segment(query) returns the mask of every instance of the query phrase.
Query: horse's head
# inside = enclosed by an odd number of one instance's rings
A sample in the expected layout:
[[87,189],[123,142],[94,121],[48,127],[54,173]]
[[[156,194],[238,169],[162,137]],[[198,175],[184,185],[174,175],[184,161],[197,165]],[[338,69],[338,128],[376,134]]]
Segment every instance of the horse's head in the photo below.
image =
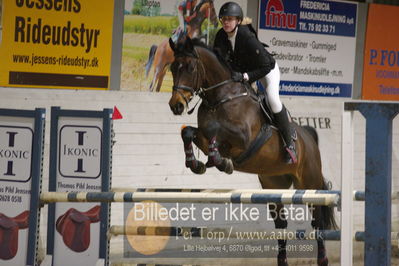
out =
[[169,105],[172,111],[176,115],[181,115],[194,95],[199,89],[201,85],[199,70],[199,56],[191,39],[186,35],[181,35],[176,44],[169,38],[169,43],[174,53],[175,60],[171,65],[171,70],[173,78],[173,91],[172,96],[169,102]]
[[169,39],[170,46],[174,53],[175,60],[171,65],[171,70],[173,78],[173,89],[172,96],[169,102],[170,108],[175,115],[181,115],[195,94],[197,94],[203,99],[211,99],[215,93],[220,92],[219,89],[231,81],[231,72],[224,60],[220,58],[206,45],[197,39],[191,39],[187,34],[182,34],[176,43]]
[[201,26],[205,20],[209,18],[211,24],[212,23],[216,28],[218,25],[218,17],[215,9],[214,6],[213,0],[201,0],[201,3],[195,8],[196,16],[188,22],[187,26],[187,30],[188,34],[191,38],[195,38],[201,35]]
[[218,26],[218,17],[215,9],[214,6],[213,0],[203,0],[203,2],[199,10],[201,13],[205,14],[205,17],[210,19],[211,23],[216,27]]

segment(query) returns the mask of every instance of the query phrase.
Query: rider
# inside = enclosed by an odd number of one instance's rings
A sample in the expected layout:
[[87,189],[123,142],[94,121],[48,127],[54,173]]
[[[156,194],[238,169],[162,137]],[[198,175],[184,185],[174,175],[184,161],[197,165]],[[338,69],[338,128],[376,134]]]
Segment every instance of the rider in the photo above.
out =
[[280,71],[277,63],[271,54],[265,48],[262,43],[258,40],[249,18],[244,19],[241,7],[236,2],[227,2],[220,8],[219,17],[223,27],[217,32],[214,43],[214,47],[222,56],[226,58],[232,69],[232,80],[238,82],[247,82],[251,83],[259,80],[263,83],[272,111],[275,115],[277,126],[281,133],[285,143],[285,148],[287,152],[285,160],[288,164],[296,163],[297,159],[294,140],[293,139],[293,131],[290,125],[286,108],[281,102],[279,95]]
[[200,0],[185,0],[181,1],[178,7],[178,14],[179,26],[180,30],[186,31],[186,23],[190,22],[196,15],[197,14],[196,9],[202,1]]
[[179,25],[173,33],[172,38],[172,39],[175,43],[182,32],[187,32],[187,23],[189,23],[196,15],[197,14],[196,9],[201,1],[199,0],[182,0],[178,6],[178,11],[177,15],[178,17]]

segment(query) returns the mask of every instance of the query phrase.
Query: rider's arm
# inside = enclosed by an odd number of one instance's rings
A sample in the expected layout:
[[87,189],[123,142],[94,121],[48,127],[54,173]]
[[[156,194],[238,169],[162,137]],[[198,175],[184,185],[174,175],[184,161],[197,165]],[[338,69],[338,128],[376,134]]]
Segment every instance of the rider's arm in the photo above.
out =
[[249,56],[255,67],[253,71],[248,71],[247,73],[249,82],[251,83],[267,75],[273,68],[275,64],[274,58],[267,52],[262,44],[257,40],[255,36],[252,37],[247,40],[247,49]]

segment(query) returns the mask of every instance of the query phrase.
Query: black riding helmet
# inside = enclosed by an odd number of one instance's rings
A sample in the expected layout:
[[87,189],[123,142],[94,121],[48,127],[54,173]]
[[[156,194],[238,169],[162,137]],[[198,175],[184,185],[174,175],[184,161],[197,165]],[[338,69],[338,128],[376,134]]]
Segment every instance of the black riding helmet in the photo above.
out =
[[236,17],[240,20],[244,19],[243,18],[243,12],[241,8],[237,3],[233,2],[226,2],[228,3],[223,4],[219,11],[219,19],[220,19],[225,16],[232,16]]

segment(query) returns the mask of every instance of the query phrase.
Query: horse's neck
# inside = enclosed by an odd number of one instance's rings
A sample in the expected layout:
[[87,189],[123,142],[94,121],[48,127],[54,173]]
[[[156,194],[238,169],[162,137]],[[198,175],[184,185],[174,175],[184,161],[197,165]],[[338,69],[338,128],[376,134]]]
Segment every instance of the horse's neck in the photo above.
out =
[[201,33],[201,26],[206,17],[203,16],[202,16],[194,18],[191,22],[190,20],[189,27],[190,25],[190,30],[188,33],[188,34],[190,37],[191,38],[197,38]]
[[203,63],[205,72],[204,78],[203,82],[205,87],[210,87],[218,84],[230,79],[231,78],[230,71],[220,62],[219,61],[215,55],[211,55],[209,52],[206,56],[206,62],[208,63]]

